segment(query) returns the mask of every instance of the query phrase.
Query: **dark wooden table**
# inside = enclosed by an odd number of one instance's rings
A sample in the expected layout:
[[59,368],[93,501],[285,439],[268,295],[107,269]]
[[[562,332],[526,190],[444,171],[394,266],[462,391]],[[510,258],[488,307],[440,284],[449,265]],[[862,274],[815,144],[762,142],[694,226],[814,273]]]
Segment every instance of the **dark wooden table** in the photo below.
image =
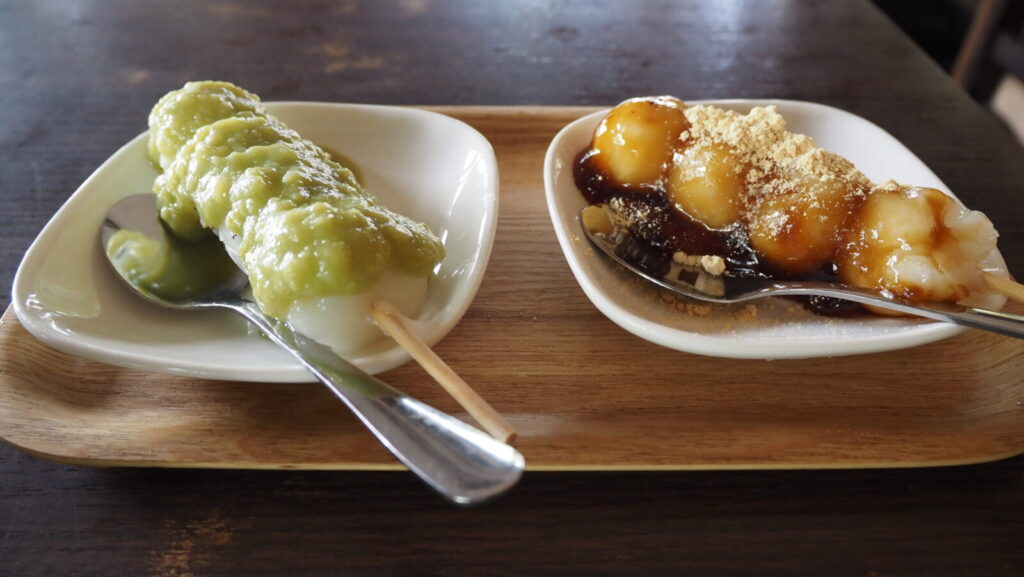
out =
[[[148,109],[159,96],[193,78],[230,79],[272,100],[311,100],[397,104],[610,105],[632,95],[670,93],[684,98],[775,97],[816,101],[847,109],[884,127],[922,158],[967,204],[992,216],[1012,271],[1024,275],[1024,152],[1000,124],[956,87],[950,79],[868,2],[764,1],[733,2],[667,1],[480,2],[427,0],[288,2],[22,2],[0,1],[0,172],[3,305],[9,304],[12,277],[23,252],[53,212],[110,153],[142,130]],[[873,470],[566,473],[529,472],[513,493],[487,506],[465,510],[450,507],[403,473],[102,469],[77,468],[38,460],[0,442],[0,575],[354,575],[461,574],[510,575],[1024,575],[1024,458],[952,468]]]

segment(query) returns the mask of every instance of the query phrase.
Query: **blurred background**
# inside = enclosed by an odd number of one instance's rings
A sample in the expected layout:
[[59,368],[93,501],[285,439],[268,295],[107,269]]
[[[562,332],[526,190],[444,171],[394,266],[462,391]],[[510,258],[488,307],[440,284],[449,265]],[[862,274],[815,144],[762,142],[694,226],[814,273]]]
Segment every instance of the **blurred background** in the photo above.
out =
[[1017,0],[871,0],[884,12],[975,98],[986,105],[1024,142],[1024,45],[1021,40],[1024,21],[1024,3]]

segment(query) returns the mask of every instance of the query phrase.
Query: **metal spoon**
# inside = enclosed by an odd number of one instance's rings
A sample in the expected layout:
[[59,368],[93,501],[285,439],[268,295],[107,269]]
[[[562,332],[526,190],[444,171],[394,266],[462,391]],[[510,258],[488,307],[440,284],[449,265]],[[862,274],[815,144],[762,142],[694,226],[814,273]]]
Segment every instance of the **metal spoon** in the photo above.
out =
[[120,278],[144,298],[162,306],[180,309],[228,308],[246,318],[276,343],[288,351],[335,394],[400,461],[444,497],[458,504],[480,503],[509,489],[518,481],[524,468],[524,459],[517,450],[460,421],[402,393],[361,370],[322,345],[292,330],[287,324],[264,314],[256,303],[243,295],[249,279],[232,263],[220,241],[213,237],[205,243],[192,244],[174,240],[164,229],[156,215],[154,195],[146,194],[127,197],[111,208],[100,230],[105,254]]
[[845,300],[989,331],[1018,338],[1024,338],[1024,316],[942,302],[910,302],[873,291],[839,283],[812,281],[791,281],[710,275],[699,267],[686,267],[674,264],[669,256],[654,251],[623,228],[618,226],[613,233],[608,235],[591,231],[583,223],[583,218],[579,217],[581,229],[592,244],[612,259],[630,271],[667,290],[690,298],[717,303],[741,303],[773,296],[797,296],[824,297]]

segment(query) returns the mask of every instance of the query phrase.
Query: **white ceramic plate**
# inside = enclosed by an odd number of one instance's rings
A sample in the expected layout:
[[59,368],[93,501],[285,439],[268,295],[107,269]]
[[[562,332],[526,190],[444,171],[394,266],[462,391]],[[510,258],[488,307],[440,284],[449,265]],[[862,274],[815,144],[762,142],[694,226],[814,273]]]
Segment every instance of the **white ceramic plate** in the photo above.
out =
[[[627,274],[592,249],[580,231],[577,216],[586,204],[573,179],[572,164],[577,154],[588,146],[594,130],[607,111],[600,111],[573,122],[557,134],[546,153],[544,173],[547,203],[558,240],[576,279],[595,306],[611,320],[637,336],[666,347],[699,354],[724,357],[773,359],[849,355],[912,347],[956,335],[965,329],[949,324],[922,320],[875,317],[840,319],[814,315],[781,298],[758,301],[755,319],[743,307],[715,305],[707,317],[689,314],[659,300],[654,291],[627,285]],[[810,135],[819,146],[848,158],[870,179],[879,183],[887,179],[950,191],[926,165],[896,139],[876,125],[860,117],[829,106],[805,102],[776,100],[726,100],[697,102],[745,112],[756,106],[775,105],[786,120],[790,131]]]
[[[12,300],[17,317],[33,335],[61,351],[113,364],[205,378],[275,382],[301,382],[313,380],[290,356],[265,339],[249,333],[246,322],[228,312],[184,314],[146,303],[130,293],[110,271],[100,248],[98,231],[107,209],[124,196],[150,191],[157,172],[146,159],[146,133],[126,144],[92,174],[53,217],[26,253],[15,278]],[[267,103],[267,110],[309,139],[345,155],[357,164],[364,186],[390,208],[428,224],[444,242],[448,254],[430,284],[426,303],[415,320],[414,329],[429,345],[437,342],[451,330],[467,309],[480,284],[490,254],[497,218],[497,163],[489,142],[472,127],[447,116],[409,108],[319,103]],[[384,371],[410,360],[406,352],[383,335],[349,359],[371,374]]]

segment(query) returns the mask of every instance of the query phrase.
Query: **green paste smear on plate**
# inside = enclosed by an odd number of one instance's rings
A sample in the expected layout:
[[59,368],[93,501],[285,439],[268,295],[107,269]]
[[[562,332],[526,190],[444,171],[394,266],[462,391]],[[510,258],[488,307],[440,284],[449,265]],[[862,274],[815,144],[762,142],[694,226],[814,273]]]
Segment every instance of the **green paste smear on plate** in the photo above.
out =
[[257,96],[228,82],[192,82],[162,97],[150,114],[149,158],[163,171],[154,184],[160,217],[176,236],[198,241],[213,229],[221,235],[240,236],[237,252],[248,273],[255,299],[267,314],[284,319],[292,303],[317,298],[366,292],[389,268],[411,276],[427,277],[444,257],[444,248],[437,236],[425,225],[387,209],[363,188],[351,170],[333,159],[331,155],[266,113]]

